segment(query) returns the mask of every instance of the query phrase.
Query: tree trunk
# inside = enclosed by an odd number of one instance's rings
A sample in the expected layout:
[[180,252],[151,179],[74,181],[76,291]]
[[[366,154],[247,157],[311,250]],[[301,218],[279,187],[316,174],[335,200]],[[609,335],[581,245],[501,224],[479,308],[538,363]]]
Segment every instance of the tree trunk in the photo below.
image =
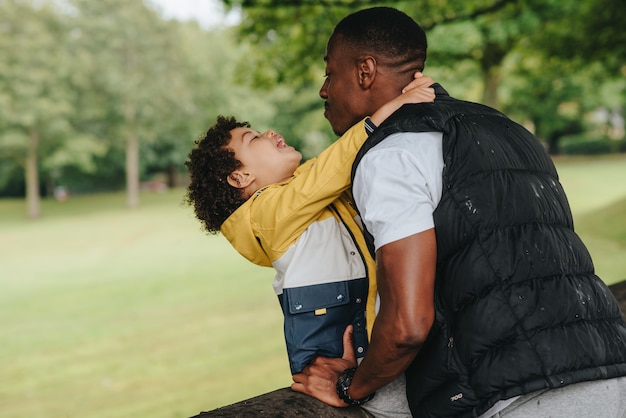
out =
[[139,207],[139,191],[140,187],[139,170],[139,141],[136,129],[136,107],[133,99],[126,97],[124,104],[124,116],[126,124],[129,128],[126,146],[126,177],[127,199],[127,207],[133,209]]
[[500,82],[500,65],[490,67],[483,72],[484,91],[483,94],[482,103],[486,105],[495,109],[499,109],[498,90]]
[[130,209],[139,207],[139,141],[136,134],[132,132],[127,139],[126,152],[126,175],[127,197],[127,205]]
[[[505,46],[497,42],[491,42],[487,41],[483,47],[482,56],[480,60],[480,65],[483,77],[484,92],[483,92],[482,103],[499,110],[498,90],[500,83],[501,73],[501,69],[503,61],[510,49],[512,41],[505,42]],[[488,39],[490,35],[486,34],[484,36]]]
[[41,213],[41,209],[39,185],[38,156],[39,134],[36,129],[29,129],[28,148],[25,167],[26,189],[26,195],[27,217],[30,219],[35,219],[40,217]]
[[177,168],[174,164],[170,164],[167,168],[167,185],[170,189],[174,188],[178,186],[178,172]]
[[554,133],[548,136],[548,153],[553,156],[556,156],[560,154],[560,150],[559,141],[560,138],[558,134]]

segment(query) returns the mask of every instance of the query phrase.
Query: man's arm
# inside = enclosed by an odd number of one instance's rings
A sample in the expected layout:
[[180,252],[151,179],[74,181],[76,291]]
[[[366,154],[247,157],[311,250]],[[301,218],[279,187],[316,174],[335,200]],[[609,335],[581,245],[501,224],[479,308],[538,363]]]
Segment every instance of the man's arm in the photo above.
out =
[[354,399],[360,399],[389,383],[406,370],[417,354],[428,335],[434,321],[434,283],[436,260],[436,240],[433,228],[425,231],[385,245],[378,250],[376,255],[378,292],[380,296],[380,309],[374,324],[371,341],[367,354],[356,372],[348,393]]
[[[382,246],[377,252],[377,281],[381,304],[373,329],[371,341],[366,355],[356,371],[348,392],[353,399],[362,399],[390,382],[403,373],[415,357],[426,339],[434,321],[434,283],[436,260],[436,241],[434,229],[430,229]],[[354,356],[344,355],[343,359],[318,358],[301,373],[293,376],[294,382],[292,389],[296,391],[306,393],[322,401],[335,406],[347,406],[337,395],[335,386],[340,373],[345,369],[357,365]]]

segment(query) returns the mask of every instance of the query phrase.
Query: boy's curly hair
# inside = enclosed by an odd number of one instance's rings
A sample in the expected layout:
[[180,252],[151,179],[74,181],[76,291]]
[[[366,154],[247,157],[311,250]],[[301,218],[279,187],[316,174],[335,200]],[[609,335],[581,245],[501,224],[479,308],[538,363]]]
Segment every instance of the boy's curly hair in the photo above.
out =
[[230,131],[235,128],[242,127],[250,127],[249,122],[239,122],[233,117],[226,117],[219,115],[215,124],[209,128],[204,138],[195,141],[195,146],[188,155],[188,159],[185,163],[190,175],[190,183],[188,187],[185,202],[194,207],[196,217],[203,223],[203,229],[210,233],[217,233],[225,220],[240,206],[246,201],[240,190],[229,185],[227,178],[232,172],[242,166],[241,162],[235,158],[235,152],[226,147],[231,139]]

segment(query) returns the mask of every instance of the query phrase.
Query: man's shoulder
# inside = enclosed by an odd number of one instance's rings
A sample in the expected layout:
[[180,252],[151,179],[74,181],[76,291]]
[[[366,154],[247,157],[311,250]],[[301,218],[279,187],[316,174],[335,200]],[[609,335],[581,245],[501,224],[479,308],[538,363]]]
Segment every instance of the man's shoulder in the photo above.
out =
[[429,175],[431,168],[435,172],[441,172],[443,161],[443,134],[440,132],[402,132],[392,134],[379,143],[363,156],[360,166],[367,167],[363,169],[367,172],[371,171],[371,166],[384,167],[386,171],[401,171],[409,167],[414,167],[421,171],[423,175]]
[[429,131],[425,132],[400,132],[392,133],[370,150],[371,154],[377,151],[398,149],[399,150],[412,150],[416,148],[427,147],[431,146],[436,147],[441,143],[442,133],[434,131]]

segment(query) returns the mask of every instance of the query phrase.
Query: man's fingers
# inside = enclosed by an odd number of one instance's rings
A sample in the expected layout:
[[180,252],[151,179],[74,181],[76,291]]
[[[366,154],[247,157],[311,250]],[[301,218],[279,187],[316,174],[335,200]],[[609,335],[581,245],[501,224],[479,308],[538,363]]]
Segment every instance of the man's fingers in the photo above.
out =
[[344,334],[343,340],[344,344],[344,348],[349,348],[347,357],[352,358],[352,362],[345,359],[317,357],[299,373],[292,375],[293,382],[290,388],[294,391],[309,395],[327,404],[338,407],[347,407],[346,403],[339,399],[336,392],[336,383],[340,372],[347,368],[356,366],[356,361],[351,341],[352,326],[349,326]]
[[307,390],[306,386],[307,382],[307,375],[303,373],[300,373],[292,375],[293,384],[292,382],[291,389],[294,390],[294,391],[307,394]]
[[291,390],[302,393],[306,393],[304,384],[302,383],[294,382],[291,386]]

